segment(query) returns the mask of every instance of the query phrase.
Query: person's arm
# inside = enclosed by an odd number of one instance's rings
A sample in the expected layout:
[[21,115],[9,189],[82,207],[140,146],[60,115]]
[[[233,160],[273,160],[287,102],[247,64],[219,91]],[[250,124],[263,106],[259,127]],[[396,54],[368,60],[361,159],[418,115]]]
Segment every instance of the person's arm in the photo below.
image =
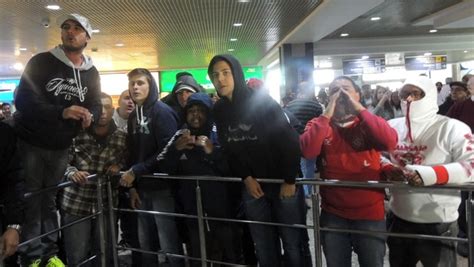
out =
[[472,182],[474,178],[474,138],[469,127],[461,122],[456,122],[455,126],[446,133],[444,139],[447,140],[445,149],[451,152],[452,162],[448,163],[431,166],[425,165],[408,165],[404,167],[408,170],[415,172],[420,176],[424,185],[428,185],[454,183],[461,183]]
[[93,120],[92,124],[96,123],[100,118],[102,112],[101,95],[100,77],[98,72],[94,67],[92,75],[89,78],[92,80],[87,82],[89,85],[87,95],[84,103],[84,107],[88,109],[88,111],[92,114],[94,119]]
[[389,151],[394,149],[397,143],[398,139],[397,132],[382,118],[372,114],[368,110],[363,110],[358,115],[361,120],[361,125],[369,134],[368,138],[372,141],[374,148],[380,151]]
[[175,173],[178,167],[179,158],[182,154],[182,147],[177,148],[177,140],[183,135],[183,130],[178,130],[159,154],[156,159],[157,161],[157,165],[159,166],[160,172],[169,173]]

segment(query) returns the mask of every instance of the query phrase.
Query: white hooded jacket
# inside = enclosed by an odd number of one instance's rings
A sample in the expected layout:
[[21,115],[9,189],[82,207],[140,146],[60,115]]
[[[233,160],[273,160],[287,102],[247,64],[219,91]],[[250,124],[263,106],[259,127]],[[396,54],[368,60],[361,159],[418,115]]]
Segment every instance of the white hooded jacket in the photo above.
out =
[[[402,100],[402,107],[405,117],[390,120],[389,124],[398,132],[398,143],[396,149],[390,152],[391,163],[419,173],[425,185],[453,183],[463,183],[470,182],[474,177],[473,173],[474,167],[474,140],[470,128],[460,121],[436,114],[438,110],[437,101],[437,89],[431,80],[426,77],[421,76],[405,80],[404,85],[408,84],[416,86],[424,91],[425,95],[422,99],[408,103]],[[458,207],[461,200],[459,191],[450,191],[416,192],[408,190],[394,190],[390,202],[390,208],[395,215],[407,221],[418,223],[431,223],[452,222],[458,219]]]

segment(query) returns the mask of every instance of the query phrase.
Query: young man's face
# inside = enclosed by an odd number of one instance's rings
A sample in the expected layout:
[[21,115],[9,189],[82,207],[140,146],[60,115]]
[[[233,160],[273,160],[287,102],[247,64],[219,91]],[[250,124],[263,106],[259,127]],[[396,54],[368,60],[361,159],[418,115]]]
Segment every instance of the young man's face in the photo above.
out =
[[145,101],[148,96],[150,88],[149,87],[149,83],[145,75],[135,75],[129,79],[129,90],[131,94],[132,99],[134,100],[137,105],[142,105]]
[[66,20],[61,26],[61,37],[64,49],[67,51],[73,52],[80,51],[85,48],[87,43],[90,38],[87,36],[87,32],[82,27],[79,23],[73,20]]
[[113,115],[114,108],[113,107],[112,101],[111,99],[107,97],[103,97],[102,99],[101,97],[102,108],[102,112],[98,122],[98,126],[108,126],[112,119]]
[[404,101],[410,102],[417,101],[423,98],[425,95],[424,91],[418,87],[410,84],[407,84],[401,88],[399,95],[401,100]]
[[134,104],[132,99],[130,96],[130,92],[127,90],[122,93],[122,94],[119,101],[119,114],[123,115],[122,116],[126,115],[128,118],[128,115],[132,112],[134,108]]
[[212,82],[218,93],[220,97],[225,97],[232,101],[232,95],[234,88],[234,81],[232,71],[230,65],[225,61],[222,60],[215,63],[212,70],[211,78]]
[[[337,100],[335,109],[334,118],[336,120],[344,120],[353,116],[357,113],[356,112],[352,104],[348,101],[350,101],[342,92]],[[360,101],[360,95],[349,80],[343,79],[339,79],[332,82],[329,87],[329,97],[336,93],[343,88],[355,101]]]
[[207,117],[206,108],[200,105],[192,105],[191,107],[187,109],[186,116],[186,121],[189,127],[194,129],[198,129],[204,126],[207,120]]
[[2,108],[3,114],[7,115],[8,117],[11,113],[11,106],[9,105],[3,105]]
[[176,95],[179,104],[183,109],[186,105],[187,101],[187,99],[194,93],[190,91],[185,89],[181,89]]

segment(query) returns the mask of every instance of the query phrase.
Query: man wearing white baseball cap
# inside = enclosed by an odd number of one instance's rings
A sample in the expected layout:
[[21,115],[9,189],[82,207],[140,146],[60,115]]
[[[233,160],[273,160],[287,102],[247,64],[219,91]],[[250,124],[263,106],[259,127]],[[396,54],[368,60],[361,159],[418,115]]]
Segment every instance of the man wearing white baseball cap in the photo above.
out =
[[[92,33],[92,28],[87,18],[77,14],[70,14],[59,18],[58,23],[61,28],[61,36],[62,44],[57,46],[48,52],[40,53],[31,58],[26,67],[17,90],[16,103],[17,111],[14,116],[16,133],[18,134],[18,144],[19,154],[23,157],[24,167],[21,177],[25,178],[26,190],[30,192],[57,185],[63,178],[68,163],[68,150],[74,137],[83,129],[90,127],[95,118],[99,118],[102,110],[100,97],[101,93],[99,75],[90,58],[82,53],[90,40]],[[55,203],[56,191],[48,191],[47,193],[33,196],[26,201],[25,216],[25,222],[22,233],[22,242],[30,239],[53,230],[58,227]],[[35,266],[60,267],[64,265],[56,255],[58,251],[56,243],[57,233],[28,243],[20,249],[22,266]]]

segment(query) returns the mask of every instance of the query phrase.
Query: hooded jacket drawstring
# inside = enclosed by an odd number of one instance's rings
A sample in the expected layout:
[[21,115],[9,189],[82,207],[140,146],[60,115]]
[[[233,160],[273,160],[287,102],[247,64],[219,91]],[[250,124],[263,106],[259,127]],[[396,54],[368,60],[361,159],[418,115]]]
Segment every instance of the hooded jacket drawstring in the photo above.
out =
[[144,119],[143,110],[143,106],[138,106],[137,104],[136,108],[136,112],[137,116],[136,115],[137,123],[138,125],[143,126],[145,122]]
[[411,102],[408,102],[407,105],[406,120],[406,124],[408,129],[407,136],[406,138],[412,143],[413,143],[413,139],[412,135],[410,119],[409,120],[410,110],[410,106]]

